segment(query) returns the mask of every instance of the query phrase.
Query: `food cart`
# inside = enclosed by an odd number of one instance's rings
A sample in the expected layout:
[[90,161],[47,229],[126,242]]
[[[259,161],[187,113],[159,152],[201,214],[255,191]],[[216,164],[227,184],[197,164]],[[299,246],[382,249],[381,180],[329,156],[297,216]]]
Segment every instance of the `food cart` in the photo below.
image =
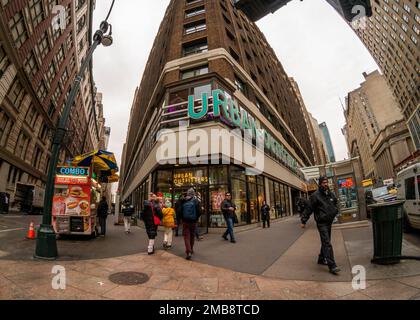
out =
[[53,227],[56,233],[60,235],[81,235],[96,236],[96,210],[100,195],[100,186],[92,176],[93,170],[89,167],[58,166],[56,171],[55,188],[53,200],[52,217]]

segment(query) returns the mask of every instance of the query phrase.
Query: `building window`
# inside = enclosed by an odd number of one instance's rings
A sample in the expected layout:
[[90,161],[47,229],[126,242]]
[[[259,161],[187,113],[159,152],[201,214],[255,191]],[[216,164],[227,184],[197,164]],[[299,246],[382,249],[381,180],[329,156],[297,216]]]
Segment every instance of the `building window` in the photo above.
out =
[[235,84],[236,88],[244,94],[246,94],[246,84],[240,79],[236,76],[235,77]]
[[17,78],[11,87],[11,88],[8,94],[8,98],[9,98],[13,106],[17,109],[19,109],[23,100],[24,96],[25,96],[25,92],[19,80]]
[[202,66],[202,67],[191,69],[184,71],[181,72],[181,79],[186,79],[194,77],[205,74],[209,73],[208,66]]
[[185,17],[188,18],[189,18],[205,13],[205,9],[204,6],[199,6],[201,7],[194,8],[186,11]]
[[201,20],[196,22],[188,24],[184,26],[184,34],[187,35],[198,32],[206,30],[206,25],[205,20]]
[[0,43],[0,79],[6,71],[10,64],[9,60],[8,59],[5,51],[4,50],[3,46]]
[[13,126],[13,120],[2,110],[0,110],[0,145],[3,146],[4,146],[9,137],[9,135]]
[[22,46],[22,44],[26,41],[28,37],[27,32],[27,27],[26,29],[24,18],[21,12],[18,12],[9,22],[9,27],[12,34],[13,39],[18,49]]
[[77,26],[77,33],[80,33],[82,31],[86,24],[86,15],[83,15],[79,20]]
[[41,149],[38,147],[36,147],[35,150],[32,162],[33,167],[36,167],[34,168],[39,169],[40,161],[41,161],[42,153]]
[[39,70],[37,61],[36,60],[35,56],[32,51],[27,59],[26,59],[24,63],[24,67],[26,72],[30,77],[34,77],[38,71]]
[[41,0],[30,0],[28,6],[29,4],[30,15],[31,13],[31,19],[33,23],[34,28],[41,22],[43,21],[44,17],[44,13]]
[[208,46],[206,38],[204,41],[197,42],[195,43],[185,44],[183,47],[183,55],[186,56],[199,53],[206,52],[208,51]]
[[15,155],[16,155],[24,160],[29,142],[29,141],[28,137],[22,132],[21,132],[18,139],[15,150]]
[[47,92],[47,91],[44,81],[41,81],[38,87],[37,92],[38,97],[42,102],[46,98]]

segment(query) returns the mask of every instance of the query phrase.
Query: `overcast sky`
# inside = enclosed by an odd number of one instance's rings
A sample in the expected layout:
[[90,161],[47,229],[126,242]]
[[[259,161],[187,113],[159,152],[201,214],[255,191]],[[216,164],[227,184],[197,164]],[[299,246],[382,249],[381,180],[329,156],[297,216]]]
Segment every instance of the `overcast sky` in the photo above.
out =
[[[307,108],[320,123],[325,121],[329,127],[337,160],[341,160],[348,157],[346,143],[341,131],[344,121],[340,98],[343,102],[347,93],[357,88],[363,80],[362,72],[370,72],[378,68],[368,51],[340,16],[323,0],[294,1],[274,14],[268,15],[257,23],[276,53],[287,73],[297,81]],[[103,93],[104,114],[106,119],[106,125],[111,127],[109,150],[115,152],[119,165],[121,157],[122,148],[126,138],[127,127],[135,89],[139,85],[149,53],[168,4],[169,0],[117,0],[109,21],[113,24],[114,46],[106,48],[100,46],[94,56],[94,78],[99,91]],[[94,25],[95,30],[107,12],[112,0],[97,0],[96,5]]]

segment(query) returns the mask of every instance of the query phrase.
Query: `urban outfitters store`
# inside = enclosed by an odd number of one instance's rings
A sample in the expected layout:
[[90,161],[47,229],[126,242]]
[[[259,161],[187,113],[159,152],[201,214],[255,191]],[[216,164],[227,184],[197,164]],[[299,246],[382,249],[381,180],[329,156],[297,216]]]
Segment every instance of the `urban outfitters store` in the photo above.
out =
[[[170,199],[174,204],[183,193],[193,186],[196,188],[197,194],[201,199],[202,205],[204,208],[204,214],[200,220],[200,225],[205,233],[207,228],[217,228],[226,226],[221,209],[221,205],[225,197],[225,192],[231,192],[233,201],[237,207],[237,214],[240,225],[251,224],[256,223],[261,221],[261,207],[265,199],[271,208],[271,218],[274,219],[293,214],[292,201],[292,189],[288,186],[282,183],[263,176],[264,175],[254,176],[245,174],[245,169],[239,166],[231,165],[208,165],[206,166],[199,166],[168,169],[159,169],[154,172],[153,179],[152,190],[161,196],[165,199]],[[270,194],[268,202],[267,200],[266,193]]]
[[[155,192],[162,200],[171,199],[173,207],[182,194],[194,185],[204,208],[204,213],[200,219],[201,233],[207,233],[209,228],[222,228],[226,226],[221,210],[226,191],[232,193],[232,199],[237,207],[237,215],[240,225],[254,224],[261,221],[261,207],[264,200],[270,207],[271,219],[297,214],[295,206],[298,197],[302,197],[306,192],[306,186],[303,174],[297,167],[303,166],[296,153],[286,146],[277,129],[279,125],[264,121],[256,106],[238,97],[233,98],[226,90],[220,87],[214,88],[208,85],[199,85],[192,91],[187,91],[195,94],[182,98],[172,99],[170,94],[168,100],[150,121],[150,130],[140,148],[139,155],[131,170],[132,179],[122,198],[130,198],[138,211],[143,207],[143,199],[147,199],[149,192]],[[255,175],[246,174],[248,169],[253,167],[248,163],[238,162],[232,150],[225,151],[221,143],[217,150],[209,150],[205,153],[200,152],[200,156],[217,156],[220,161],[216,162],[210,161],[193,165],[191,161],[178,161],[187,157],[181,152],[178,141],[187,141],[188,148],[194,147],[193,139],[182,135],[183,130],[180,125],[180,121],[186,121],[186,128],[188,132],[199,129],[201,133],[209,139],[209,145],[212,139],[210,132],[215,129],[252,129],[252,141],[247,142],[254,152],[257,148],[258,135],[264,136],[264,147],[259,151],[264,160],[264,168]],[[162,133],[160,129],[169,129],[177,138],[169,145],[177,147],[176,152],[169,157],[167,163],[158,162],[156,156],[164,143],[161,139],[167,133]]]

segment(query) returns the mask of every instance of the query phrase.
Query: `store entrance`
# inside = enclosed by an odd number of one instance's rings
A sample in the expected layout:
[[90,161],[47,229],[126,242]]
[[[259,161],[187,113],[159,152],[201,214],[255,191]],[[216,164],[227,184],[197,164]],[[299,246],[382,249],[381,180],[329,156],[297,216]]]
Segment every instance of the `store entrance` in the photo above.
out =
[[[209,212],[208,201],[208,187],[199,186],[195,186],[196,190],[196,197],[197,197],[201,200],[202,214],[198,222],[200,234],[204,234],[208,233],[208,221],[209,217],[208,212]],[[174,201],[176,202],[182,194],[187,192],[191,187],[182,187],[178,188],[174,188]]]

